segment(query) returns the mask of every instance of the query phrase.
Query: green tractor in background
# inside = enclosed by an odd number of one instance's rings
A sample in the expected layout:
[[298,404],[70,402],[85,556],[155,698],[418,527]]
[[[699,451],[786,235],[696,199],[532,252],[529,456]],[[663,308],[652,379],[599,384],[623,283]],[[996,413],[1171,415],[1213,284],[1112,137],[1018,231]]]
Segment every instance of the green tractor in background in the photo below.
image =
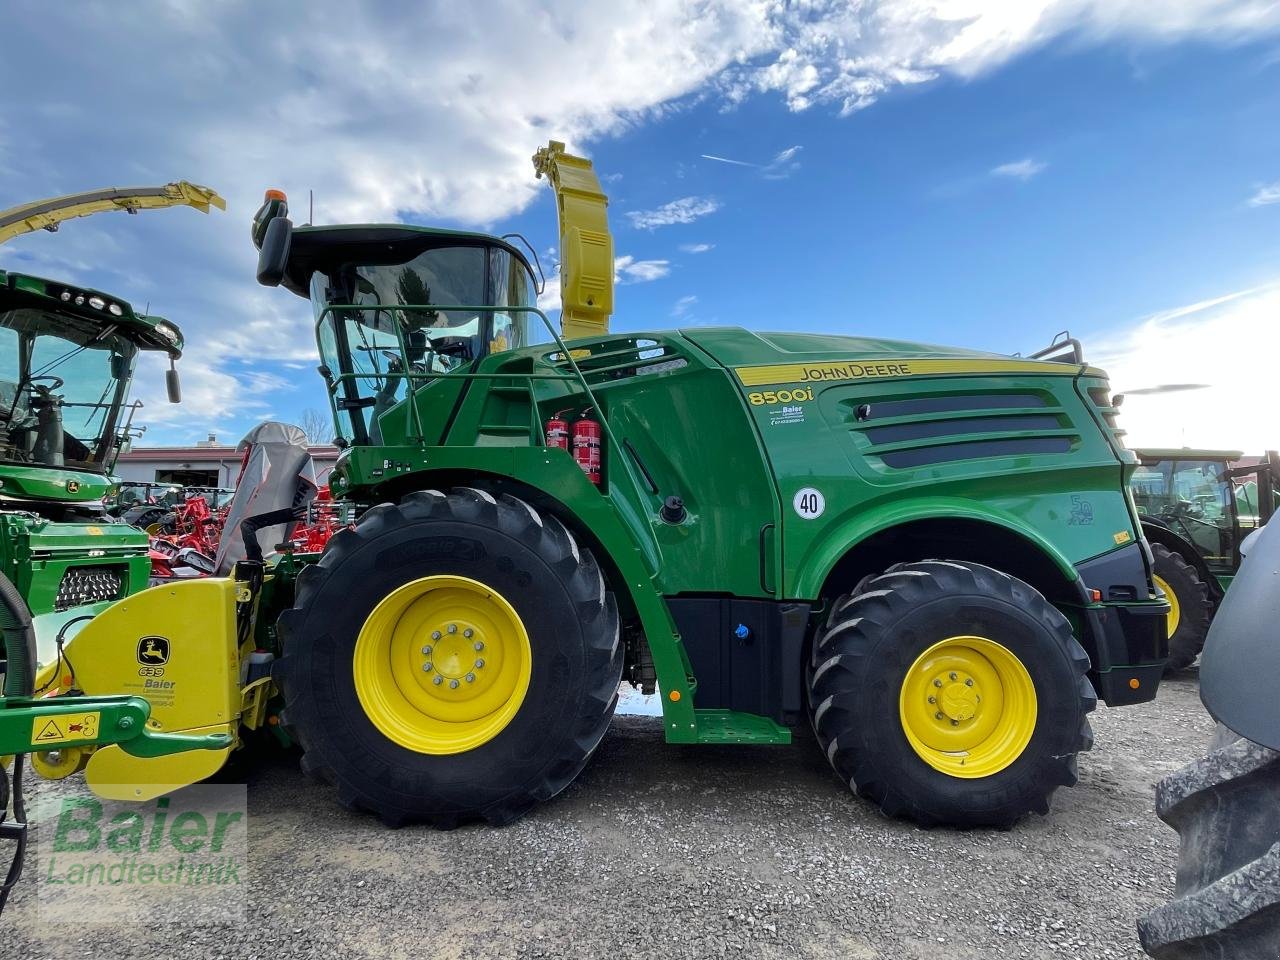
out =
[[1147,541],[1151,544],[1154,580],[1170,601],[1168,673],[1191,666],[1202,649],[1212,619],[1241,563],[1240,545],[1244,538],[1268,521],[1280,504],[1280,455],[1271,450],[1257,463],[1239,465],[1244,453],[1239,451],[1152,448],[1135,450],[1140,463],[1130,478],[1130,489]]
[[[138,403],[128,396],[137,360],[142,351],[159,351],[171,360],[168,382],[170,400],[177,403],[179,387],[173,364],[182,354],[183,338],[177,326],[161,317],[144,315],[118,296],[68,283],[0,269],[0,565],[32,612],[37,636],[47,642],[70,631],[112,601],[148,587],[150,567],[147,535],[108,516],[103,505],[117,483],[111,475],[119,451],[127,444]],[[207,212],[210,206],[226,207],[221,197],[209,189],[181,182],[155,188],[109,189],[35,202],[0,212],[0,243],[35,229],[55,230],[63,220],[99,212],[187,205]]]

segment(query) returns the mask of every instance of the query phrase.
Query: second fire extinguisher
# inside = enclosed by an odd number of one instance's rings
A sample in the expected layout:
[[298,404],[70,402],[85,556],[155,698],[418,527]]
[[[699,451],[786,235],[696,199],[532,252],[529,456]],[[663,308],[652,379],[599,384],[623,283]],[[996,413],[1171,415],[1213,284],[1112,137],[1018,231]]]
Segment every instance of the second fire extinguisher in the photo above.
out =
[[572,429],[574,458],[592,483],[597,485],[601,484],[601,425],[589,416],[589,411],[583,411],[578,420],[574,422]]

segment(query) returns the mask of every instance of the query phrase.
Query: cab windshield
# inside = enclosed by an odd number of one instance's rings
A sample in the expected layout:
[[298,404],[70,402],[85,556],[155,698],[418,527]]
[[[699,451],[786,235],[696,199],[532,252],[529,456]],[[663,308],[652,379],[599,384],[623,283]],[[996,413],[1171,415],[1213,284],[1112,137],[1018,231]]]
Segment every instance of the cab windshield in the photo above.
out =
[[467,371],[484,355],[548,340],[539,316],[500,308],[535,306],[534,286],[526,265],[504,248],[487,244],[430,248],[406,262],[391,264],[346,264],[311,276],[310,297],[317,319],[317,336],[322,366],[334,402],[339,436],[354,444],[381,443],[380,417],[443,374]]
[[108,327],[71,316],[34,308],[0,310],[0,461],[105,472],[115,453],[118,413],[123,403],[137,350],[135,345]]
[[1140,515],[1151,517],[1190,540],[1204,557],[1211,568],[1230,568],[1234,563],[1236,528],[1236,510],[1231,483],[1224,475],[1226,464],[1216,460],[1166,460],[1141,465],[1135,471],[1131,483],[1134,501]]

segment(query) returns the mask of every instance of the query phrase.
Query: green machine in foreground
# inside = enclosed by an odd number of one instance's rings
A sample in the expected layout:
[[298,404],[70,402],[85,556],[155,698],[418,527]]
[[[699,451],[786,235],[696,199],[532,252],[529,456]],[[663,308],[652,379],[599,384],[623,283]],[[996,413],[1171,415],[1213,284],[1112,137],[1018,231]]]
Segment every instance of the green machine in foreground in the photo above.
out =
[[1280,503],[1276,484],[1280,476],[1280,455],[1272,450],[1254,463],[1245,463],[1243,452],[1184,448],[1161,449],[1149,448],[1135,450],[1140,462],[1129,483],[1145,536],[1152,548],[1154,581],[1171,602],[1168,627],[1170,650],[1166,671],[1171,672],[1191,666],[1202,649],[1212,620],[1241,564],[1240,545],[1245,537],[1268,521]]
[[589,164],[553,144],[534,159],[558,191],[566,342],[536,308],[533,269],[516,247],[498,237],[401,225],[291,226],[283,193],[272,191],[254,223],[261,281],[309,299],[341,452],[329,487],[358,517],[291,586],[277,573],[271,590],[286,609],[264,643],[279,654],[271,675],[283,698],[282,726],[304,747],[303,768],[335,787],[342,802],[393,823],[507,822],[567,786],[587,762],[609,723],[620,678],[661,694],[665,738],[674,744],[788,743],[794,725],[810,726],[841,780],[887,812],[928,824],[1004,824],[1047,808],[1053,790],[1076,781],[1076,754],[1093,743],[1086,716],[1100,696],[1112,706],[1151,700],[1165,666],[1168,604],[1152,584],[1150,555],[1126,487],[1137,460],[1119,441],[1107,378],[1078,354],[1024,359],[868,337],[712,328],[609,335],[611,241],[603,224],[604,197]]
[[[143,315],[120,297],[74,284],[0,269],[0,563],[34,616],[37,635],[46,641],[102,609],[106,603],[145,588],[149,582],[148,538],[140,531],[107,516],[102,503],[116,485],[111,473],[120,449],[127,444],[132,418],[140,404],[129,399],[137,358],[145,351],[156,351],[170,358],[169,399],[177,403],[179,386],[173,362],[181,356],[184,341],[177,326],[161,317]],[[183,205],[206,211],[226,204],[213,190],[182,181],[160,187],[112,188],[34,202],[0,212],[0,242],[39,229],[54,231],[66,220],[108,211],[129,211]]]

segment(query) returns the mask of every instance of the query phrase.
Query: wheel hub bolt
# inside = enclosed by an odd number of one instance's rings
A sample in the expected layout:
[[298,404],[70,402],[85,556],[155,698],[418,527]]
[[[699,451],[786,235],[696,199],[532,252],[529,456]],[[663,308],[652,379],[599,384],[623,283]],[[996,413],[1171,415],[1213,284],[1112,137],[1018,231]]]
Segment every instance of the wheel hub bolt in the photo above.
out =
[[484,658],[479,658],[475,660],[475,667],[478,669],[483,668],[485,664]]
[[975,684],[972,678],[968,678],[964,681],[966,686],[971,687]]
[[949,679],[953,681],[957,681],[958,677],[957,673],[953,671],[949,673]]
[[422,647],[421,651],[424,656],[429,656],[433,653],[433,649],[430,645],[426,645]]
[[446,631],[450,634],[455,634],[457,631],[457,624],[449,624]]
[[475,674],[470,672],[464,677],[468,683],[473,683],[475,680]]
[[463,632],[464,637],[469,638],[473,636],[474,632],[471,628],[466,628]]
[[476,641],[473,646],[475,651],[478,652],[482,651],[484,648],[484,643],[481,641]]
[[944,719],[944,715],[941,711],[937,711],[935,715],[936,719],[940,720]]
[[933,685],[938,688],[942,688],[942,682],[940,679],[936,679],[933,681]]
[[953,726],[957,726],[959,725],[959,721],[955,719],[951,719],[951,725]]
[[456,678],[450,681],[450,689],[457,689],[459,686],[459,682]]
[[434,668],[431,662],[428,661],[423,663],[422,668],[424,672],[429,672]]
[[432,640],[437,641],[441,639],[442,635],[439,630],[434,630],[431,635]]
[[443,678],[437,674],[432,681],[434,685],[441,685],[443,681]]
[[932,704],[936,703],[936,697],[931,695],[928,698],[928,703]]

